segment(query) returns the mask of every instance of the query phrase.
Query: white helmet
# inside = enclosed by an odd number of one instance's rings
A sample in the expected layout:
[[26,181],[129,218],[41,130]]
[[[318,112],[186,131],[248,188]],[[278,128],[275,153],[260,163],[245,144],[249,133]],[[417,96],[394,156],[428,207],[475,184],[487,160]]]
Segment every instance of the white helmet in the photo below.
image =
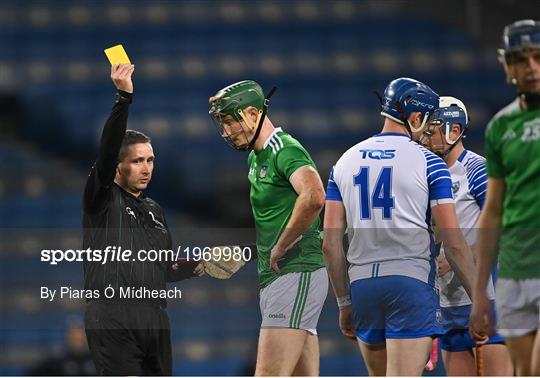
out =
[[439,108],[448,107],[454,105],[460,107],[464,112],[467,120],[469,119],[468,117],[468,113],[466,107],[462,101],[454,97],[448,96],[440,96],[439,101]]

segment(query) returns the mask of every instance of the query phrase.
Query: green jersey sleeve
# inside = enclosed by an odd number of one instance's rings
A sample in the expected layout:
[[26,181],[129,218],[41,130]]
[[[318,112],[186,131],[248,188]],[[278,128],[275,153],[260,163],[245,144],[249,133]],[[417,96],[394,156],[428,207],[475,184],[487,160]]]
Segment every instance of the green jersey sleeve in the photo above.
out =
[[275,162],[277,171],[280,174],[288,180],[289,180],[291,175],[299,168],[308,165],[314,167],[316,166],[313,161],[305,149],[295,145],[289,145],[279,151],[277,154]]
[[485,136],[485,152],[488,177],[493,177],[495,178],[504,176],[504,167],[502,161],[502,155],[500,150],[501,142],[500,137],[497,132],[497,128],[496,119],[488,125]]

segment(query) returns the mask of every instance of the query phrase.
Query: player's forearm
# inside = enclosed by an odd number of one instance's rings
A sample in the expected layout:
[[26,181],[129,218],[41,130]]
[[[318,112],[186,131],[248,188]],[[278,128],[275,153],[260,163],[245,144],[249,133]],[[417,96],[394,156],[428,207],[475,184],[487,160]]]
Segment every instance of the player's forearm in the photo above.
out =
[[105,124],[102,134],[98,158],[96,164],[97,171],[101,182],[105,184],[113,181],[118,160],[118,156],[127,127],[128,113],[130,103],[132,99],[132,94],[119,90],[117,98],[110,114]]
[[323,252],[326,266],[336,299],[344,296],[349,295],[349,287],[345,257],[343,251],[343,247],[338,243],[342,243],[341,239],[338,241],[332,242],[328,242],[325,235],[325,242],[323,242]]
[[500,236],[500,226],[502,218],[500,214],[493,212],[490,208],[485,208],[480,217],[477,241],[475,247],[474,251],[477,259],[477,263],[474,288],[474,293],[485,292],[490,276],[492,268],[495,263],[498,253],[498,244]]
[[277,243],[278,248],[282,248],[284,249],[291,245],[295,240],[307,230],[319,215],[324,203],[324,192],[320,193],[317,191],[308,191],[305,193],[301,193],[297,198],[292,213],[291,217],[286,227],[282,233]]
[[452,269],[457,275],[470,298],[472,298],[472,293],[475,270],[475,265],[472,253],[462,234],[460,229],[452,229],[441,232],[441,236],[443,237],[443,244],[445,247],[445,256]]

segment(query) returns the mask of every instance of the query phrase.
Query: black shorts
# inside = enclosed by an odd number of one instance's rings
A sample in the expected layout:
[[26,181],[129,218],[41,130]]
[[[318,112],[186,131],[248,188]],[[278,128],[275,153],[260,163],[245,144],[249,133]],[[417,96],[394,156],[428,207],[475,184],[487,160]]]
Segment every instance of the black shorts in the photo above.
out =
[[106,301],[94,301],[87,304],[85,315],[85,325],[89,348],[96,367],[98,375],[134,376],[151,375],[172,375],[172,363],[170,329],[169,320],[165,309],[156,304],[138,303],[125,303]]

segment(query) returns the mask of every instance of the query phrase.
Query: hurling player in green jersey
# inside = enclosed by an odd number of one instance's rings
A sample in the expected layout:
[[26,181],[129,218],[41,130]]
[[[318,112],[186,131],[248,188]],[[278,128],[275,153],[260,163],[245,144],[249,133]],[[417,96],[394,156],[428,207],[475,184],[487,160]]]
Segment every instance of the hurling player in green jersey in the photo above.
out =
[[517,98],[493,117],[486,130],[486,151],[488,182],[487,199],[480,218],[480,229],[477,245],[478,258],[477,279],[473,295],[473,308],[471,316],[471,330],[478,340],[493,332],[493,322],[485,289],[491,269],[498,253],[499,268],[496,292],[499,333],[506,338],[506,343],[511,355],[517,375],[540,375],[540,154],[540,21],[520,20],[506,27],[503,36],[503,47],[500,51],[500,60],[505,70],[509,82],[517,88]]
[[249,151],[248,163],[249,167],[248,179],[251,185],[250,198],[255,221],[260,285],[260,306],[262,318],[255,374],[267,376],[319,375],[319,350],[316,326],[328,291],[328,278],[324,265],[319,234],[319,214],[324,204],[325,192],[314,163],[309,154],[299,142],[280,128],[276,128],[266,115],[269,98],[274,90],[266,97],[259,84],[249,79],[225,87],[209,99],[211,108],[209,113],[218,126],[222,137],[236,150]]

